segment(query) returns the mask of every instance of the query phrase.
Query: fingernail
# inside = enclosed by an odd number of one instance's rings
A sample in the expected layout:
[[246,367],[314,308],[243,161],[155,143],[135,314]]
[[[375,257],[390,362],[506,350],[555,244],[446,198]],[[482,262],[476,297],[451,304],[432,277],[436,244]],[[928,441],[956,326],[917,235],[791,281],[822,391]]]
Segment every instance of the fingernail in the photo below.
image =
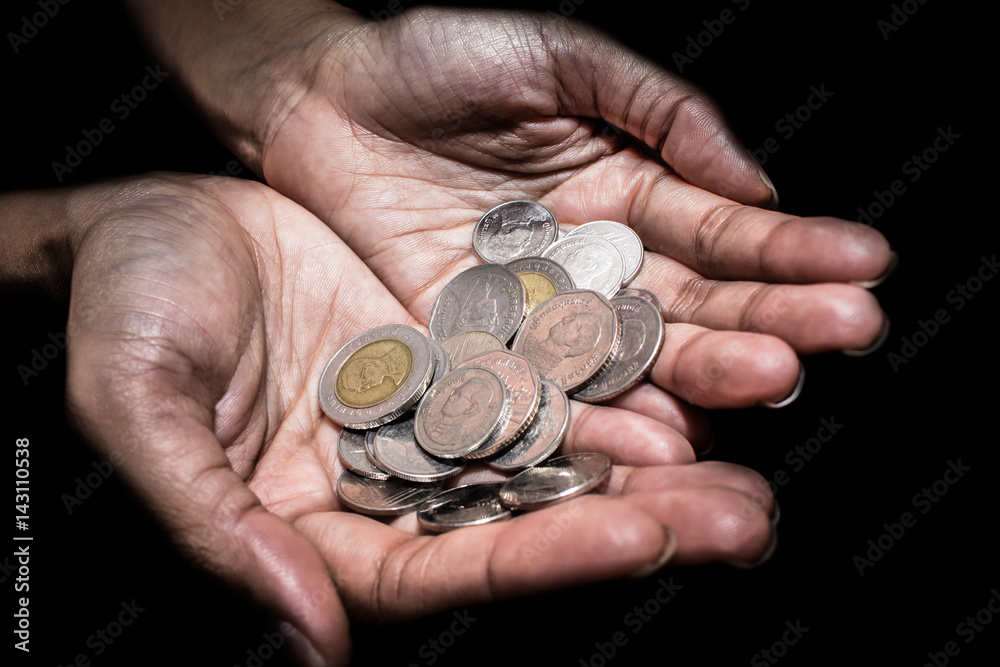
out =
[[868,355],[876,351],[884,344],[888,337],[890,326],[889,319],[883,312],[883,324],[878,335],[875,340],[868,348],[861,350],[841,350],[844,355],[852,357],[859,357]]
[[770,541],[762,556],[755,561],[751,562],[737,561],[730,561],[731,565],[739,569],[751,569],[759,567],[768,561],[772,557],[776,550],[778,540],[777,531],[772,529],[771,534]]
[[899,259],[898,254],[894,251],[892,251],[890,257],[890,261],[888,266],[884,272],[877,278],[867,281],[851,281],[851,284],[867,289],[871,289],[883,283],[896,269],[899,263]]
[[800,367],[798,379],[795,386],[790,394],[785,398],[776,402],[766,402],[762,404],[764,408],[775,409],[782,408],[794,402],[801,393],[804,384],[805,376],[805,369],[800,361]]
[[715,443],[715,437],[714,434],[709,441],[701,450],[696,452],[697,457],[702,457],[706,456],[711,453],[714,449]]
[[780,520],[781,516],[781,512],[780,505],[776,499],[774,501],[774,509],[772,515],[770,519],[772,527],[776,527]]
[[[779,204],[779,199],[777,191],[772,182],[762,168],[758,163],[757,168],[759,176],[771,193],[771,197],[768,203],[763,207],[772,210],[778,210]],[[757,164],[755,159],[751,158],[755,164]]]
[[[288,642],[290,649],[299,663],[308,667],[326,667],[327,662],[320,653],[306,637],[303,633],[294,628],[289,625],[290,631],[288,635]],[[283,627],[287,624],[282,623]]]
[[664,526],[664,531],[666,535],[666,539],[663,549],[656,560],[650,563],[645,564],[634,571],[629,576],[629,578],[638,579],[644,578],[654,573],[663,567],[673,556],[676,552],[678,547],[676,536],[670,528]]

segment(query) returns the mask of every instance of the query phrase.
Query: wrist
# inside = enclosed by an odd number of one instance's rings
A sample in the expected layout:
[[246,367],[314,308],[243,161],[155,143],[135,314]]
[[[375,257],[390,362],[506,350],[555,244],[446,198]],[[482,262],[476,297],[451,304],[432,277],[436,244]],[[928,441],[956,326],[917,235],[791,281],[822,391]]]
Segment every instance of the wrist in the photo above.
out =
[[288,2],[257,0],[236,5],[205,2],[201,0],[178,0],[168,3],[152,0],[125,0],[127,5],[153,56],[171,76],[173,83],[203,117],[219,139],[258,175],[262,175],[261,162],[264,149],[282,121],[307,92],[330,47],[341,35],[364,22],[358,13],[326,0],[296,0]]

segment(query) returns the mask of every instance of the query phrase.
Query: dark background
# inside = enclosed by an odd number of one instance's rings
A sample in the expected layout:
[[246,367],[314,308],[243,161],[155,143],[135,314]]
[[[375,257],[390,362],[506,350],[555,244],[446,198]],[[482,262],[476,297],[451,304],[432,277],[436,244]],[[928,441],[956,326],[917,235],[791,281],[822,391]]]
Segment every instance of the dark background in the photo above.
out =
[[[474,622],[442,656],[429,648],[452,624],[451,612],[397,625],[353,628],[357,665],[541,664],[553,665],[770,664],[760,652],[772,649],[784,665],[875,664],[924,665],[934,653],[939,664],[996,664],[1000,618],[971,634],[957,626],[984,608],[1000,581],[995,544],[998,488],[994,465],[996,385],[995,316],[1000,280],[987,281],[960,309],[952,289],[968,282],[997,251],[995,214],[983,202],[995,197],[995,168],[985,160],[995,132],[974,111],[992,115],[994,76],[985,57],[993,18],[946,2],[870,3],[861,11],[835,3],[717,1],[658,5],[619,0],[535,4],[594,23],[668,68],[701,32],[704,48],[682,72],[714,97],[749,148],[761,148],[771,136],[781,148],[765,162],[787,212],[855,218],[897,179],[906,189],[874,222],[900,254],[902,264],[889,281],[875,290],[893,325],[883,348],[862,359],[833,354],[806,358],[806,387],[798,402],[780,411],[738,410],[713,413],[718,442],[711,457],[749,465],[771,480],[781,470],[779,547],[769,563],[747,571],[719,565],[671,570],[640,581],[614,582],[467,609]],[[16,664],[65,665],[84,652],[95,665],[252,665],[270,627],[264,614],[180,559],[152,520],[112,475],[69,515],[62,501],[100,460],[66,426],[63,413],[64,354],[60,351],[26,385],[18,371],[65,329],[65,308],[39,299],[6,296],[3,332],[3,469],[11,471],[15,438],[31,440],[31,660],[14,650]],[[3,188],[46,188],[58,185],[51,164],[111,112],[111,101],[140,82],[150,64],[118,4],[75,1],[64,6],[15,54],[6,35],[0,53],[4,75]],[[66,184],[156,169],[221,172],[232,159],[165,84],[156,89],[72,172]],[[854,561],[909,510],[916,520],[861,577]],[[144,610],[100,656],[87,640],[132,601]],[[940,127],[960,137],[914,182],[902,165],[933,144]],[[912,499],[960,459],[970,469],[922,514]],[[790,138],[774,125],[808,100],[811,85],[833,93]],[[625,616],[654,597],[661,577],[683,587],[638,630]],[[816,436],[825,419],[843,426],[797,470],[786,456]],[[18,1],[5,5],[2,34],[22,31],[22,18],[40,11],[37,3]],[[915,341],[924,342],[908,362],[893,368],[888,355]],[[949,319],[930,336],[913,336],[941,308]],[[708,27],[726,8],[736,17],[710,43]],[[0,590],[12,609],[14,573],[0,569]],[[794,645],[780,647],[787,623],[808,629]],[[908,20],[885,37],[878,24],[894,13]],[[627,641],[608,659],[599,654],[618,631]],[[288,664],[285,650],[262,664]],[[2,637],[12,637],[13,619],[6,614]],[[946,642],[956,642],[958,656],[944,656]],[[4,483],[13,501],[13,474]],[[15,550],[0,549],[0,565]]]

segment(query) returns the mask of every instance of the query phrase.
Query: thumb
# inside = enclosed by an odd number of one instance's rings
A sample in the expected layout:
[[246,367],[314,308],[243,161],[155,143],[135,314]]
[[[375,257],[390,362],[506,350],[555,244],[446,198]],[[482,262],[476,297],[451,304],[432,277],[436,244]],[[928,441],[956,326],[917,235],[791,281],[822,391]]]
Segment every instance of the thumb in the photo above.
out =
[[351,653],[347,617],[318,550],[288,522],[268,512],[233,469],[212,429],[213,411],[210,401],[198,401],[198,384],[191,375],[165,372],[162,358],[156,362],[142,361],[143,354],[128,353],[137,343],[114,342],[104,335],[71,335],[67,355],[67,406],[80,432],[110,461],[163,525],[182,551],[199,565],[246,593],[285,622],[280,626],[303,665],[347,665]]

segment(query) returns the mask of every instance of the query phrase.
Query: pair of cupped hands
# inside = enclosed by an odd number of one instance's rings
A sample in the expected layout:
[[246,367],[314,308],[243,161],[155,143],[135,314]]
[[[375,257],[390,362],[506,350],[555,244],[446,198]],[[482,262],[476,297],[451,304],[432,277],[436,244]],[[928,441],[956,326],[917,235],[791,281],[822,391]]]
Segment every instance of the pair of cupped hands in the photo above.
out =
[[[713,439],[702,409],[778,404],[800,387],[800,354],[869,348],[881,335],[885,315],[864,285],[886,272],[892,254],[883,236],[865,226],[829,217],[802,218],[777,212],[776,191],[703,94],[675,76],[584,25],[544,15],[418,9],[378,23],[327,2],[244,3],[219,21],[211,3],[133,1],[128,4],[153,53],[223,141],[268,183],[167,172],[73,188],[64,194],[66,231],[73,262],[68,331],[67,395],[73,422],[161,520],[184,553],[249,594],[293,628],[289,641],[307,664],[344,664],[350,653],[349,620],[400,620],[463,605],[619,577],[644,576],[663,566],[723,561],[746,566],[766,560],[774,545],[774,501],[760,475],[740,466],[696,459]],[[321,411],[316,390],[326,363],[346,341],[376,324],[403,323],[425,330],[434,300],[450,279],[478,261],[472,250],[472,225],[489,207],[513,199],[538,200],[566,226],[604,218],[630,224],[647,247],[644,267],[633,284],[658,294],[667,324],[664,348],[648,380],[605,406],[572,403],[571,423],[560,452],[603,451],[615,464],[606,491],[504,522],[432,536],[420,533],[412,514],[386,522],[347,512],[336,496],[338,429]]]

